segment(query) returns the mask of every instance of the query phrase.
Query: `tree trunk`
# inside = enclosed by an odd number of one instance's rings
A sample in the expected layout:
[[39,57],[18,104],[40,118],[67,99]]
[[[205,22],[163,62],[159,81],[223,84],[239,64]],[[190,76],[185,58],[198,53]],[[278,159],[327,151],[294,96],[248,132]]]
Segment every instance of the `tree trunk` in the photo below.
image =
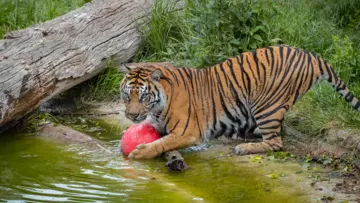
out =
[[151,12],[151,0],[94,0],[84,6],[65,15],[35,26],[22,30],[10,32],[0,42],[0,128],[10,121],[19,119],[39,106],[40,102],[48,99],[55,95],[68,89],[96,75],[103,69],[107,59],[113,57],[117,63],[127,62],[135,53],[140,41],[139,27],[150,20]]

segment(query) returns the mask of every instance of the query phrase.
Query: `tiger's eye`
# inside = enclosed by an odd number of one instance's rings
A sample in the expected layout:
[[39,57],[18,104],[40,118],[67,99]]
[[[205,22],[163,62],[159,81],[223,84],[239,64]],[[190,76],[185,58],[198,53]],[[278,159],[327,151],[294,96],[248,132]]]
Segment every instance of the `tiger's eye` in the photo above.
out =
[[143,93],[141,96],[140,100],[142,101],[146,101],[145,100],[148,96],[148,94],[147,93]]

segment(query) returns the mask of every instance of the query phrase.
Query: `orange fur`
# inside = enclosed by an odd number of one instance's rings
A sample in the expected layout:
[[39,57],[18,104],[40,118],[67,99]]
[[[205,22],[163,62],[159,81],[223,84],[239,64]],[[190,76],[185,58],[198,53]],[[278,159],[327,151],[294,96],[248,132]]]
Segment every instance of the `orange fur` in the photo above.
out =
[[[246,143],[236,146],[235,153],[239,154],[262,153],[271,150],[279,150],[283,146],[279,134],[281,130],[281,124],[288,109],[319,80],[326,79],[355,109],[360,110],[360,103],[347,88],[328,63],[319,57],[300,49],[287,46],[273,46],[244,53],[237,57],[230,58],[221,63],[209,68],[197,69],[178,67],[174,67],[168,64],[151,63],[131,64],[136,67],[130,70],[124,79],[121,88],[127,88],[131,95],[126,102],[127,115],[147,115],[146,120],[137,119],[141,122],[149,122],[165,135],[160,139],[152,143],[141,145],[130,154],[129,158],[152,158],[166,151],[187,147],[199,143],[205,138],[217,137],[222,135],[243,137],[255,134],[262,136],[263,141],[258,143]],[[140,90],[150,86],[147,91],[154,97],[141,101],[141,95],[146,90]],[[162,103],[149,107],[149,102],[155,98],[161,98]],[[133,117],[129,116],[130,119],[137,120]]]

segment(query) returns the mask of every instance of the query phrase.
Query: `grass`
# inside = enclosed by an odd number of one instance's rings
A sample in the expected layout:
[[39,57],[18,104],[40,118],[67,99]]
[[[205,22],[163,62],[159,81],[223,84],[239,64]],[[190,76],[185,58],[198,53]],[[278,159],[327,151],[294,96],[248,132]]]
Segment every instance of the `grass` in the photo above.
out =
[[80,97],[85,103],[94,102],[110,101],[116,98],[119,94],[120,89],[119,85],[122,79],[122,74],[118,71],[116,66],[111,59],[109,60],[105,69],[97,76],[85,83],[81,85],[82,89]]
[[218,1],[209,1],[205,0],[193,1],[185,1],[185,7],[181,10],[177,9],[176,0],[168,0],[169,1],[156,0],[153,6],[152,20],[146,32],[143,36],[143,44],[140,48],[134,61],[170,61],[187,66],[202,67],[212,65],[221,61],[231,56],[237,55],[242,52],[276,42],[278,40],[270,38],[270,28],[264,21],[268,16],[264,9],[259,9],[263,6],[261,1],[254,1],[246,0],[240,1],[236,0]]
[[[200,68],[220,62],[226,58],[237,55],[242,52],[260,47],[281,43],[299,47],[316,53],[329,61],[355,94],[360,98],[360,0],[275,0],[199,0],[193,1],[185,0],[184,9],[179,9],[180,2],[176,0],[154,0],[151,24],[143,29],[143,41],[133,61],[169,61],[179,65],[196,67]],[[314,88],[297,103],[288,114],[286,121],[301,131],[311,135],[318,135],[330,128],[340,128],[345,127],[360,128],[360,114],[351,109],[327,84],[321,84]],[[9,30],[20,29],[62,14],[83,4],[87,0],[52,0],[3,0],[0,4],[0,37]],[[97,77],[86,84],[83,96],[90,100],[110,100],[118,94],[118,87],[121,77],[115,70],[114,65],[109,64],[107,69]]]
[[0,39],[8,32],[14,30],[23,29],[32,25],[43,22],[64,14],[70,11],[83,5],[85,3],[90,1],[88,0],[0,0]]
[[[329,61],[355,94],[360,98],[360,37],[360,3],[356,0],[346,0],[342,1],[330,0],[281,0],[277,1],[261,0],[256,1],[238,0],[203,1],[186,1],[184,10],[176,11],[169,9],[163,1],[159,0],[154,3],[155,8],[152,17],[152,21],[149,27],[151,31],[144,35],[143,43],[134,61],[170,61],[179,64],[196,67],[202,67],[219,62],[230,56],[237,55],[242,52],[264,46],[282,43],[302,48],[316,53]],[[297,103],[287,115],[286,122],[294,126],[299,130],[309,135],[317,135],[322,134],[331,128],[340,128],[347,127],[360,129],[360,114],[352,109],[331,87],[324,83],[314,88]]]

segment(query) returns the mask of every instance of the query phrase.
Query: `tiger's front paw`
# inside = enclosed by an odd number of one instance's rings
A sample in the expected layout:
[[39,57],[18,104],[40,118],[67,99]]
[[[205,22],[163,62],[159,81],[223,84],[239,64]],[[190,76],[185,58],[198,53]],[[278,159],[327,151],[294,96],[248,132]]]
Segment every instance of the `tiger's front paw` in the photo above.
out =
[[129,154],[128,158],[131,159],[150,159],[156,157],[158,154],[154,147],[153,147],[149,144],[140,144]]

